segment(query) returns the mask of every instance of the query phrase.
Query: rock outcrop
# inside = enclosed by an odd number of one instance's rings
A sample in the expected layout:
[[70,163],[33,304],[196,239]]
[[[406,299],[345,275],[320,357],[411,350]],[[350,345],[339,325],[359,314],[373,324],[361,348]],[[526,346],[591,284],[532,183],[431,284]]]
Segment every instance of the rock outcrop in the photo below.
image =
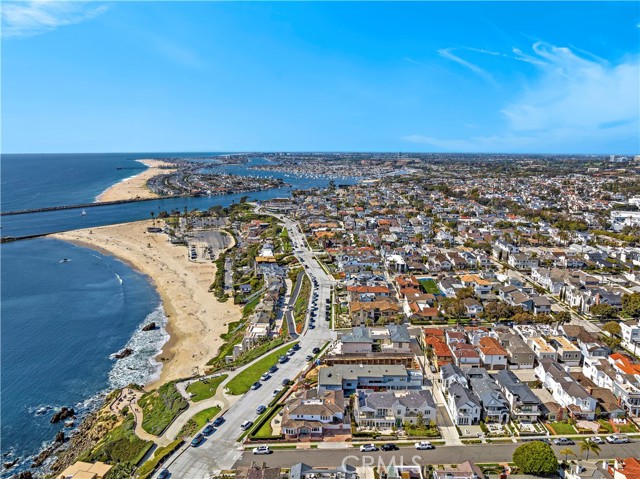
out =
[[147,331],[151,331],[156,329],[157,327],[155,322],[152,322],[148,324],[144,326],[143,326],[141,330],[146,332]]
[[133,352],[133,350],[129,348],[126,348],[124,349],[113,356],[117,359],[121,359],[126,357],[132,354]]
[[65,419],[70,418],[75,416],[75,412],[73,408],[62,407],[60,411],[56,412],[52,417],[50,421],[53,424],[57,423]]

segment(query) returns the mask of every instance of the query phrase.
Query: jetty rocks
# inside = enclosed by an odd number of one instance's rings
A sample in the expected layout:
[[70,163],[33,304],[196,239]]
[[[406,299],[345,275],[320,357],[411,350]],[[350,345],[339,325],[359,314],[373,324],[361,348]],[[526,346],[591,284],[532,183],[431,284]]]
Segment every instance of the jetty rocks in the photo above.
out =
[[155,322],[152,322],[142,327],[141,331],[151,331],[156,329],[157,327]]
[[75,412],[73,408],[62,407],[60,411],[56,412],[52,417],[50,421],[51,425],[59,422],[65,419],[75,416]]
[[126,348],[114,355],[114,358],[119,359],[125,358],[133,353],[133,350],[130,348]]

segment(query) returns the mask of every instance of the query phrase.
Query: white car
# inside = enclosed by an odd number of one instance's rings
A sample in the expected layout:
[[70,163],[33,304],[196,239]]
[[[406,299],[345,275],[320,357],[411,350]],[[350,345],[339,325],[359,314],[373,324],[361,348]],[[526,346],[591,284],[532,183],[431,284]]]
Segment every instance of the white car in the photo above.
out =
[[587,442],[591,442],[597,444],[604,444],[604,440],[600,437],[592,437],[586,439]]
[[378,451],[378,447],[373,444],[365,444],[360,446],[360,451],[363,452],[373,452]]
[[270,446],[260,446],[253,449],[253,454],[256,455],[267,455],[272,453],[272,452],[269,447]]
[[417,443],[415,443],[415,448],[418,450],[428,450],[436,448],[432,445],[432,443],[428,441],[421,441]]
[[249,420],[245,421],[241,424],[241,429],[245,430],[245,431],[250,428],[253,424],[253,422]]
[[261,377],[261,381],[266,381],[271,377],[269,373],[267,372],[268,373],[264,373]]
[[615,444],[628,443],[630,442],[630,439],[625,435],[612,435],[606,437],[606,441],[611,444]]

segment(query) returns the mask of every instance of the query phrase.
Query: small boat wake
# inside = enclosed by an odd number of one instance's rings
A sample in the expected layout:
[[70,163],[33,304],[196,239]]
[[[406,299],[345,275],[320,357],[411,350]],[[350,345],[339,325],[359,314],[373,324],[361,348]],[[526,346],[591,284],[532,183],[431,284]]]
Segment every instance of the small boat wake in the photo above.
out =
[[60,260],[59,263],[67,263],[71,262],[71,260],[67,258],[64,258]]

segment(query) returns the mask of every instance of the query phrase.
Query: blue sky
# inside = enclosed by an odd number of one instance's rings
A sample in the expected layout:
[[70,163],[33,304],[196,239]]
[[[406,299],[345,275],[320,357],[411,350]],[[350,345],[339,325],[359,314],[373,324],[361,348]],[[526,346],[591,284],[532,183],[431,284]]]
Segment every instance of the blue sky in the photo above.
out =
[[240,151],[367,151],[640,153],[640,5],[636,2],[472,2],[347,3],[151,2],[2,2],[2,143],[4,152]]

